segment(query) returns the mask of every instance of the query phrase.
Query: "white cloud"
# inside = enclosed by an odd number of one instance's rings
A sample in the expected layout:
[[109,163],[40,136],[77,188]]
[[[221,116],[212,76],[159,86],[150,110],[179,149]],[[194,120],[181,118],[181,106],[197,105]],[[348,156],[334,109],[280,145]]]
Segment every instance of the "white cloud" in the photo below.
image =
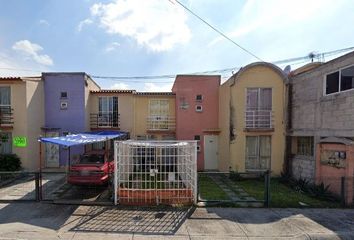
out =
[[81,21],[80,21],[77,27],[77,31],[81,32],[84,26],[92,24],[94,22],[90,19],[85,19]]
[[32,43],[28,40],[22,40],[17,42],[12,46],[12,50],[13,49],[24,54],[26,56],[38,63],[42,65],[44,65],[48,66],[53,65],[53,61],[50,56],[49,56],[45,54],[39,54],[38,52],[42,51],[43,49],[40,45],[33,43]]
[[120,45],[121,44],[117,42],[113,42],[109,44],[105,49],[106,52],[111,52],[117,49]]
[[173,83],[163,84],[148,83],[144,83],[144,87],[143,91],[150,92],[170,92],[172,88]]
[[[235,39],[249,35],[258,31],[267,32],[270,34],[273,32],[280,32],[293,31],[294,28],[298,28],[302,25],[304,29],[310,24],[324,17],[329,17],[330,14],[334,12],[334,9],[339,7],[339,2],[344,2],[340,0],[335,4],[330,0],[314,0],[310,1],[304,0],[291,1],[275,0],[262,1],[254,0],[247,0],[242,9],[235,28],[227,33],[228,36]],[[217,37],[208,44],[209,47],[225,39],[221,37]],[[327,11],[330,9],[331,12]]]
[[38,76],[40,75],[42,70],[44,71],[48,70],[44,67],[40,67],[40,69],[39,70],[37,66],[36,68],[38,70],[36,70],[31,66],[27,63],[21,63],[21,61],[16,60],[13,54],[8,55],[1,51],[0,56],[0,75],[1,77],[18,76]]
[[117,83],[113,84],[110,88],[111,89],[126,90],[130,90],[131,89],[129,85],[125,83]]
[[173,48],[176,44],[188,42],[192,36],[189,28],[186,23],[187,19],[187,15],[184,10],[168,1],[154,0],[143,1],[139,0],[115,0],[114,2],[106,4],[100,3],[94,4],[91,8],[91,13],[93,17],[97,17],[101,27],[111,34],[118,34],[132,38],[136,40],[138,44],[146,47],[154,51],[164,51]]
[[50,24],[47,20],[43,19],[40,19],[38,23],[41,25],[48,26],[50,26]]

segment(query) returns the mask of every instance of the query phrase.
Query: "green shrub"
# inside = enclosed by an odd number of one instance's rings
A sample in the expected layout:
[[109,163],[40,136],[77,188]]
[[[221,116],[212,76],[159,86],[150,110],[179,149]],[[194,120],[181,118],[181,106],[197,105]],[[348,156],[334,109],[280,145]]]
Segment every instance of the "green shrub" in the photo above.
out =
[[19,157],[15,154],[0,154],[0,171],[17,171],[21,169],[21,162]]

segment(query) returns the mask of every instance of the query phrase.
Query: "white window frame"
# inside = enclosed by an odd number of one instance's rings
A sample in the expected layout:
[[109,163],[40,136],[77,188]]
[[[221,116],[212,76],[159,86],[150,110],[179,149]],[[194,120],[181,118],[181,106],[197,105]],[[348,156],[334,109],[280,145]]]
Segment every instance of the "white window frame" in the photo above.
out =
[[[323,96],[329,96],[342,93],[342,92],[346,92],[353,91],[354,89],[354,88],[341,91],[341,73],[343,69],[349,68],[354,66],[354,64],[352,64],[338,69],[327,73],[323,76]],[[326,94],[326,84],[327,76],[335,72],[339,72],[339,85],[338,87],[339,91],[334,93]]]
[[12,92],[11,86],[0,86],[1,87],[5,88],[9,88],[10,96],[9,95],[10,99],[10,102],[9,100],[10,104],[0,104],[0,107],[7,107],[11,109],[12,99],[11,100]]

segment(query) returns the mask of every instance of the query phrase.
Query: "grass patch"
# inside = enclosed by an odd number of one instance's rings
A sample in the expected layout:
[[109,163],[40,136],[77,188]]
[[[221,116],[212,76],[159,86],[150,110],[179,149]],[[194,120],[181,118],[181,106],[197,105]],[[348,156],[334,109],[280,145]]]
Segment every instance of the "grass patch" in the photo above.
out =
[[[306,203],[309,207],[313,207],[324,208],[329,207],[333,208],[336,207],[340,207],[340,202],[322,200],[314,198],[304,193],[296,191],[282,183],[278,179],[274,178],[271,181],[271,197],[270,206],[283,208],[284,207],[303,207],[299,202]],[[264,181],[256,179],[249,179],[236,182],[233,184],[240,186],[246,192],[251,196],[259,200],[264,199]]]
[[200,197],[201,199],[210,200],[229,200],[229,198],[225,192],[208,176],[205,174],[200,174],[198,177],[199,191]]

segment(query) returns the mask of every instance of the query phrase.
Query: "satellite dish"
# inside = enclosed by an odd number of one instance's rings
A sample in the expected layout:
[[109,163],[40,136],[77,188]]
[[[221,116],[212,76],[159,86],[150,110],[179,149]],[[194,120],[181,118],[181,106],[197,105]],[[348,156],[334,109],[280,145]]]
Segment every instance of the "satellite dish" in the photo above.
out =
[[289,65],[288,65],[283,69],[285,70],[283,70],[286,75],[290,74],[291,70],[291,66]]

